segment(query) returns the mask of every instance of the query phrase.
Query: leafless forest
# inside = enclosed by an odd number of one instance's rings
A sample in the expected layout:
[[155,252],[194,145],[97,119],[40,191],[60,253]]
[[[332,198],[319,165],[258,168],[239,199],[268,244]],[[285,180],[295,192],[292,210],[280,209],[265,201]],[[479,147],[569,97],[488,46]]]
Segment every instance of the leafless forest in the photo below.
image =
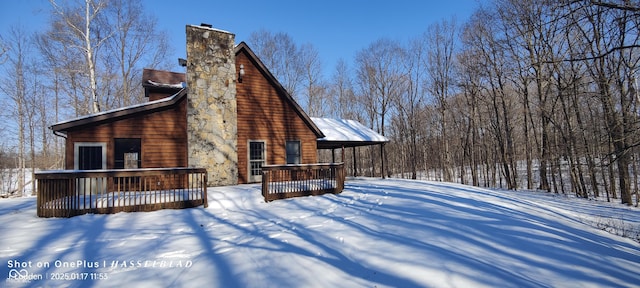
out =
[[[323,68],[322,57],[311,43],[298,43],[286,32],[258,30],[245,40],[310,116],[347,118],[357,120],[391,139],[381,154],[379,147],[346,149],[345,162],[349,168],[355,151],[358,169],[348,174],[454,181],[477,186],[540,190],[608,199],[630,205],[638,205],[639,123],[640,0],[597,0],[537,1],[496,0],[481,4],[466,22],[445,18],[426,27],[422,34],[400,41],[383,38],[363,46],[353,59],[343,60],[330,69]],[[52,0],[52,13],[48,29],[32,34],[19,27],[10,27],[0,32],[2,117],[16,125],[0,126],[1,165],[4,169],[34,167],[48,169],[62,167],[62,142],[47,129],[57,121],[141,102],[140,74],[144,66],[170,70],[176,59],[167,59],[172,48],[162,31],[153,31],[155,18],[136,1],[115,0],[109,1],[87,0],[62,5]],[[18,192],[26,183],[18,181],[12,188],[2,187],[3,193]],[[385,171],[381,171],[380,156],[385,159]]]

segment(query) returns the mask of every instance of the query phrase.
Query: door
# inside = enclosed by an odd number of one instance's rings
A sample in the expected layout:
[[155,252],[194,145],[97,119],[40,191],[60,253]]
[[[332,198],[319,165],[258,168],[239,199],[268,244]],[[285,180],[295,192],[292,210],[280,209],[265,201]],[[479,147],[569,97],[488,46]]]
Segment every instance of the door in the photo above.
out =
[[[76,142],[74,145],[74,169],[79,170],[93,170],[106,169],[106,143],[102,142]],[[79,178],[76,183],[77,193],[82,195],[89,194],[97,194],[102,192],[106,192],[107,182],[105,178]]]
[[258,141],[252,140],[248,142],[249,148],[249,159],[248,168],[249,182],[262,182],[262,167],[266,162],[266,141]]

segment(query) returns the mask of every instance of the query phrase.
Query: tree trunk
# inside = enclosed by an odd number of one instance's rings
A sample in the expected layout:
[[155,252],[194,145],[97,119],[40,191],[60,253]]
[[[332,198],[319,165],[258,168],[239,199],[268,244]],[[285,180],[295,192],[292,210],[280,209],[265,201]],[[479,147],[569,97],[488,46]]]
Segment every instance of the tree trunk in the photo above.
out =
[[543,115],[542,118],[543,119],[541,124],[542,128],[541,135],[542,143],[540,151],[540,157],[539,172],[540,182],[539,189],[544,191],[551,192],[551,188],[550,188],[547,176],[548,172],[547,171],[549,155],[549,133],[548,131],[549,121],[546,116]]

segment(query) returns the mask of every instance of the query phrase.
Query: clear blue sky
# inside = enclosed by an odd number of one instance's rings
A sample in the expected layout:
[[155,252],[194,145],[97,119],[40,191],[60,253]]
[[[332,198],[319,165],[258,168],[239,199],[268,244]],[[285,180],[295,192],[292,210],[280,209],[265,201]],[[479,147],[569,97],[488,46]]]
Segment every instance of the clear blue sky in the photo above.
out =
[[[236,43],[247,40],[251,32],[263,29],[273,32],[284,32],[289,34],[297,44],[310,43],[316,47],[322,60],[325,72],[332,71],[337,60],[341,58],[351,62],[357,51],[365,48],[374,41],[384,37],[400,41],[405,41],[424,32],[430,23],[455,16],[460,24],[465,21],[482,0],[449,0],[445,1],[433,0],[429,1],[411,0],[350,0],[296,1],[292,0],[278,1],[254,0],[246,1],[185,0],[179,1],[142,0],[147,12],[157,17],[159,28],[168,32],[176,53],[174,58],[185,57],[185,25],[192,24],[208,23],[217,28],[236,34]],[[50,6],[48,0],[0,0],[0,35],[6,34],[7,26],[19,24],[30,30],[46,29]]]

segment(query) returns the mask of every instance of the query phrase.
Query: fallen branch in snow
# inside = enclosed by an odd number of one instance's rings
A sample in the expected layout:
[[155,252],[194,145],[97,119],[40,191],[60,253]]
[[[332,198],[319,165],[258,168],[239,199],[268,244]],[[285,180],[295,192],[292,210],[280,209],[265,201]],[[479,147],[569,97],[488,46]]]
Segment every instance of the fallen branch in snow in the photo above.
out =
[[600,216],[591,221],[594,226],[599,229],[607,232],[612,234],[628,238],[640,243],[640,224],[635,224],[624,220],[623,217],[615,218]]

